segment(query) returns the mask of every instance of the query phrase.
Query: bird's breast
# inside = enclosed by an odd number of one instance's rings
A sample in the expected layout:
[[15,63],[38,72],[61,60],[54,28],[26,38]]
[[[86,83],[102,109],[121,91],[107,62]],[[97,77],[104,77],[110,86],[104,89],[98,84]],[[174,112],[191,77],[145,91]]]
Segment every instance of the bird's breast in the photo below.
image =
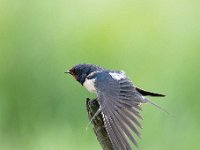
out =
[[90,92],[95,93],[97,92],[95,86],[95,79],[94,78],[92,79],[87,79],[86,77],[84,84],[83,82],[83,86]]

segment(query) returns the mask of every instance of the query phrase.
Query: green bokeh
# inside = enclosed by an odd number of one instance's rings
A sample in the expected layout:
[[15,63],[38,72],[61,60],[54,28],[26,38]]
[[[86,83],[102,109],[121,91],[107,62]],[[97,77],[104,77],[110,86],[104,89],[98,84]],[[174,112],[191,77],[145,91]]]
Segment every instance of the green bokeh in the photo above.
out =
[[200,76],[200,1],[194,0],[156,0],[152,1],[146,0],[77,0],[46,0],[42,1],[36,0],[0,0],[0,125],[0,150],[92,150],[101,149],[92,130],[85,131],[88,121],[85,105],[85,97],[95,97],[89,93],[70,77],[62,73],[75,64],[82,63],[93,63],[111,69],[125,70],[136,86],[149,90],[166,94],[165,98],[152,98],[150,99],[175,114],[175,118],[166,114],[150,105],[144,105],[142,114],[144,118],[142,133],[143,140],[139,140],[140,150],[177,150],[200,149],[200,116],[200,98],[199,94]]

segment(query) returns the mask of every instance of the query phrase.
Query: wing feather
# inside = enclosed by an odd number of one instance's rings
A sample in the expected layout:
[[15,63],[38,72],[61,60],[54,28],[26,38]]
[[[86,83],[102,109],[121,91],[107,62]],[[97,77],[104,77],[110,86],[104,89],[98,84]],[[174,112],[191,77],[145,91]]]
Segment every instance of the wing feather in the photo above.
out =
[[129,117],[126,116],[124,112],[120,112],[122,113],[119,113],[120,118],[121,116],[121,121],[122,119],[124,123],[135,133],[137,133],[135,134],[139,137],[141,137],[141,136],[138,130],[134,125],[132,121]]
[[117,127],[119,135],[121,136],[121,140],[124,144],[123,145],[124,148],[128,150],[131,150],[131,148],[128,142],[127,136],[125,134],[123,129],[122,129],[120,121],[119,122],[115,114],[113,112],[113,118],[114,122]]
[[138,146],[137,142],[135,138],[131,132],[135,133],[138,137],[142,137],[139,131],[136,127],[143,128],[138,120],[138,119],[142,119],[142,117],[139,112],[141,109],[140,104],[144,102],[145,101],[143,96],[137,91],[136,90],[132,83],[126,77],[124,78],[120,78],[119,80],[112,78],[112,76],[108,73],[110,72],[103,71],[102,72],[98,72],[94,75],[95,77],[95,84],[97,91],[98,101],[100,105],[101,112],[103,116],[106,130],[112,143],[115,150],[119,149],[122,150],[131,150],[128,140],[129,139],[136,145],[134,146]]
[[138,147],[138,143],[137,142],[133,136],[128,128],[127,124],[126,126],[124,122],[123,122],[119,120],[123,120],[122,119],[116,111],[115,114],[115,115],[119,122],[120,126],[120,127],[124,132],[129,139],[134,143],[136,147]]
[[126,109],[124,109],[122,115],[123,113],[124,117],[128,118],[128,119],[133,121],[138,127],[142,128],[141,124],[140,123],[137,119],[138,118],[135,118],[134,114],[129,111]]
[[108,112],[104,111],[104,113],[102,112],[104,120],[104,123],[105,127],[110,139],[111,139],[111,143],[112,143],[114,149],[117,149],[119,147],[118,144],[115,134],[114,135],[113,130],[110,124],[110,121],[108,117],[106,117],[108,116],[103,114]]
[[126,145],[124,145],[123,141],[124,143],[124,137],[120,131],[116,123],[117,123],[115,117],[111,111],[108,112],[113,115],[110,115],[111,121],[112,122],[111,125],[115,134],[116,134],[116,137],[118,141],[120,147],[118,148],[121,149],[126,149]]

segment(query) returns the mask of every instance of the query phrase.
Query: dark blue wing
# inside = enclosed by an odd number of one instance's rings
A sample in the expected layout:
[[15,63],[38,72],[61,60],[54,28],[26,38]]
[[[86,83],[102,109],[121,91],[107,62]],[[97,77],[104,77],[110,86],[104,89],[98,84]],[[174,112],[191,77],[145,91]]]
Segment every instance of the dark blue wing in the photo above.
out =
[[104,71],[102,72],[98,72],[94,74],[94,75],[96,79],[95,81],[95,85],[97,89],[98,100],[100,105],[101,112],[104,119],[105,127],[113,145],[114,149],[126,150],[130,150],[131,148],[128,142],[128,137],[137,147],[137,143],[133,134],[134,133],[139,137],[140,137],[140,133],[137,128],[139,127],[142,128],[141,124],[139,123],[138,119],[142,119],[141,114],[140,116],[139,110],[141,110],[140,105],[142,103],[147,102],[145,98],[139,93],[125,75],[119,78],[116,78],[112,76],[111,75],[108,71]]

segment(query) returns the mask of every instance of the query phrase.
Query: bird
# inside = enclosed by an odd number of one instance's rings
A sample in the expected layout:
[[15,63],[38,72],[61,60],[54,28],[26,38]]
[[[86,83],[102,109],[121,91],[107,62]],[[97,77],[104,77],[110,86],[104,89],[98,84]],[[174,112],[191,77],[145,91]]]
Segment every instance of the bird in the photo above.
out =
[[143,128],[139,120],[143,119],[140,113],[141,109],[141,104],[148,103],[152,104],[160,109],[166,111],[153,102],[146,98],[146,96],[164,97],[165,95],[147,91],[144,90],[135,86],[132,82],[127,76],[124,71],[106,69],[102,67],[92,64],[77,64],[70,69],[65,72],[72,75],[75,79],[77,81],[83,86],[90,92],[97,94],[97,100],[99,104],[99,108],[91,120],[95,118],[99,114],[101,113],[104,123],[105,128],[111,142],[114,150],[131,150],[130,141],[138,148],[138,144],[135,135],[141,138],[141,134],[137,128]]

